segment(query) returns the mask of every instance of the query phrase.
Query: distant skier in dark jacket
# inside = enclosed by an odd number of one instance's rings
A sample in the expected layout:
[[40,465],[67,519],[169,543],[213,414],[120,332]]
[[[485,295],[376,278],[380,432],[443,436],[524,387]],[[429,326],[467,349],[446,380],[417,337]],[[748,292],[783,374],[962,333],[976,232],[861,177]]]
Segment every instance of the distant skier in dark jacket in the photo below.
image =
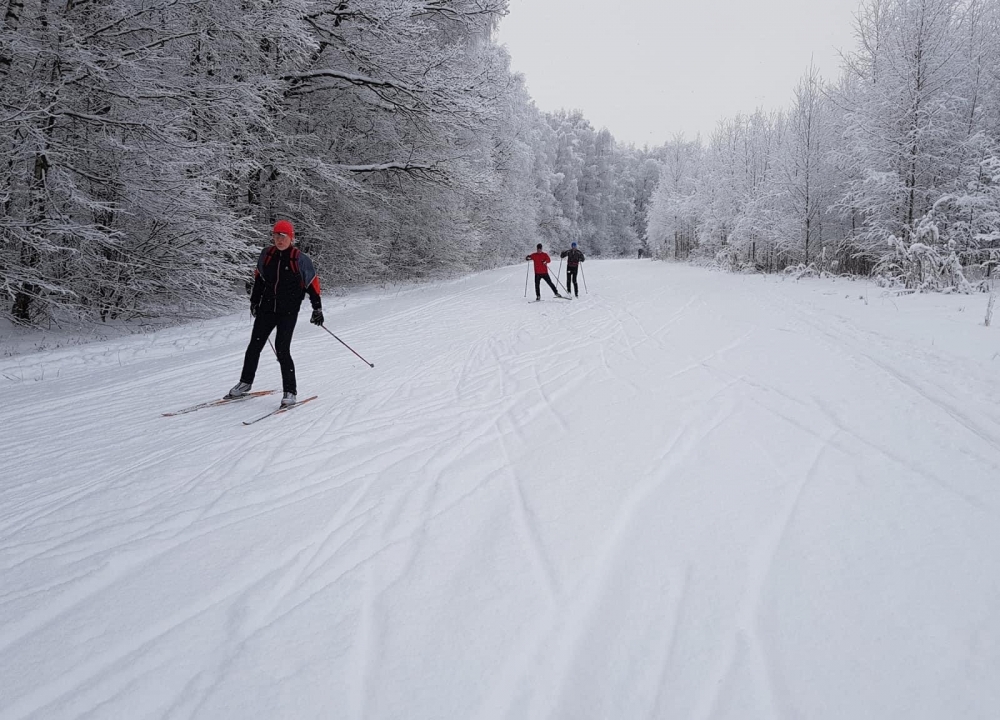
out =
[[567,273],[566,286],[567,292],[573,291],[576,297],[578,297],[578,285],[577,276],[579,269],[579,263],[584,262],[585,258],[584,254],[578,249],[576,242],[571,242],[571,249],[561,253],[560,257],[567,258]]
[[296,403],[297,386],[294,365],[290,352],[290,346],[301,303],[308,292],[313,310],[310,321],[318,326],[324,322],[321,306],[320,283],[311,258],[294,246],[294,227],[288,220],[281,220],[275,224],[272,233],[272,244],[260,253],[254,275],[254,283],[250,299],[251,313],[255,320],[251,338],[246,351],[240,382],[229,391],[227,398],[240,397],[249,393],[255,377],[260,355],[270,333],[276,329],[275,349],[281,368],[283,391],[282,406]]
[[536,252],[530,255],[526,256],[526,260],[532,261],[534,265],[535,281],[536,301],[540,301],[540,283],[544,280],[552,290],[556,297],[562,297],[555,286],[552,282],[548,272],[548,265],[551,261],[550,255],[542,251],[543,246],[540,242],[536,247]]

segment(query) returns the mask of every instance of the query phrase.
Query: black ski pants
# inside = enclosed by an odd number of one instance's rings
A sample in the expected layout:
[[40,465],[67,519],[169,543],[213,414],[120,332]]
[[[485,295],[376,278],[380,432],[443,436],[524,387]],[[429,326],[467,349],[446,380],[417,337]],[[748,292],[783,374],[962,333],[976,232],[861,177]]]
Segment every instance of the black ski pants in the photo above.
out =
[[536,298],[540,298],[540,283],[544,280],[552,290],[555,295],[559,294],[556,288],[548,274],[535,274],[535,284]]
[[283,392],[296,394],[297,390],[294,364],[290,352],[291,341],[298,314],[280,314],[260,310],[255,320],[251,338],[246,351],[242,373],[240,378],[241,382],[252,384],[254,380],[262,350],[269,336],[276,328],[275,349],[281,369]]
[[578,283],[577,278],[579,267],[571,267],[567,266],[567,275],[566,286],[567,292],[573,292],[578,298]]

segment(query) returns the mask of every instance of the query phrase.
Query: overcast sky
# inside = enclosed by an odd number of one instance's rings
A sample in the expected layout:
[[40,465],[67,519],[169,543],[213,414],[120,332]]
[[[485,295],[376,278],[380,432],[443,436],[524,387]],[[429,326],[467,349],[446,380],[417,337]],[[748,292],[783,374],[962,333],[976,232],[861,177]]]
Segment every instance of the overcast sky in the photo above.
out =
[[619,141],[655,145],[682,131],[691,139],[700,131],[706,139],[719,119],[758,108],[786,107],[797,81],[813,57],[825,78],[834,78],[839,72],[838,50],[850,50],[854,44],[852,27],[859,0],[510,0],[510,14],[501,23],[499,41],[509,47],[514,70],[524,73],[529,91],[541,110],[580,109],[597,128],[607,127]]

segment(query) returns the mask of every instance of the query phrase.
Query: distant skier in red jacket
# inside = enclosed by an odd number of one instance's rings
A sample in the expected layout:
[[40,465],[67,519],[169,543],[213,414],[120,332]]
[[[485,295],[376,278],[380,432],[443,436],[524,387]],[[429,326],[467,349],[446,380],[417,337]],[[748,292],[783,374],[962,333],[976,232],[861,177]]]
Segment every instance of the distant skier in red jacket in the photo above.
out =
[[540,242],[536,247],[536,252],[530,255],[526,256],[526,260],[532,261],[534,265],[535,281],[536,301],[540,301],[540,284],[543,279],[547,283],[554,293],[555,297],[562,297],[555,286],[552,282],[548,272],[548,265],[551,261],[550,255],[542,251],[543,246]]

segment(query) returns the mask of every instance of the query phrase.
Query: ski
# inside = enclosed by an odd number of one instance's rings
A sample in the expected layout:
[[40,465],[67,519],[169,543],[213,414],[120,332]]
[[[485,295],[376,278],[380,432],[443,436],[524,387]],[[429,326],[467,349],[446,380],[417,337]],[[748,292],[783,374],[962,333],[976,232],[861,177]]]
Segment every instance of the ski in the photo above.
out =
[[309,402],[318,398],[318,396],[312,396],[292,405],[279,406],[278,408],[264,415],[249,421],[243,421],[243,425],[251,425],[272,416],[280,414]]
[[201,403],[173,412],[162,413],[162,417],[171,417],[190,413],[205,408],[219,406],[241,401],[250,398],[270,395],[276,392],[275,390],[265,390],[261,391],[254,391],[240,397],[234,398],[229,398],[225,397],[215,400]]

